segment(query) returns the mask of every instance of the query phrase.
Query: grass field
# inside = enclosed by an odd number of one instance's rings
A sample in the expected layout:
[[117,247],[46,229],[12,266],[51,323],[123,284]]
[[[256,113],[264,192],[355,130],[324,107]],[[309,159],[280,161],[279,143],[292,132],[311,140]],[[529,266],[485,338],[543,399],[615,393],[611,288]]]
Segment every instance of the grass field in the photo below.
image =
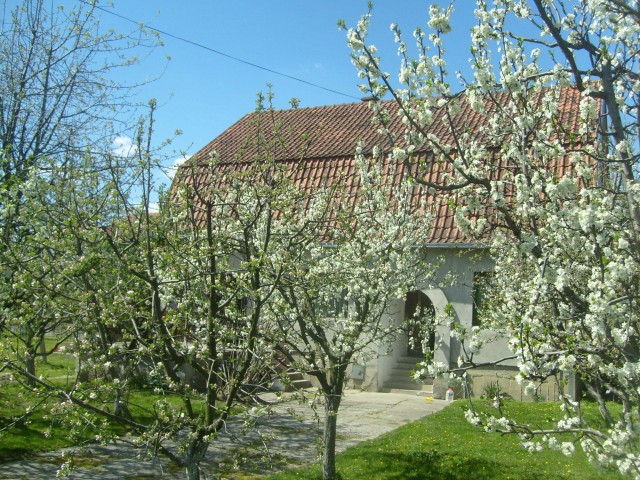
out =
[[[496,479],[523,480],[551,479],[566,480],[611,480],[625,478],[616,473],[603,471],[589,464],[584,455],[579,452],[568,458],[558,451],[545,450],[532,455],[520,447],[518,437],[485,432],[481,429],[471,426],[464,418],[465,401],[458,401],[446,409],[416,422],[402,427],[371,441],[367,441],[345,451],[337,456],[337,468],[343,480],[468,480],[492,480]],[[521,420],[543,426],[561,417],[556,404],[508,402],[506,412]],[[313,480],[322,478],[320,465],[316,464],[269,477],[270,480],[285,480],[298,479]]]
[[[0,462],[28,457],[30,454],[69,446],[73,443],[68,436],[56,429],[57,421],[50,414],[54,401],[43,397],[27,394],[16,383],[5,378],[0,381]],[[57,379],[63,384],[69,374],[73,372],[75,367],[75,360],[70,356],[58,354],[48,356],[47,363],[37,360],[37,375]],[[87,440],[92,435],[87,431]],[[31,412],[27,416],[23,415],[27,411]]]
[[[128,429],[118,424],[110,424],[100,417],[93,417],[87,412],[73,410],[73,415],[61,410],[59,406],[61,399],[41,389],[35,392],[27,392],[16,381],[5,375],[0,378],[0,463],[28,458],[34,454],[87,443],[94,443],[97,434],[118,436],[126,434]],[[64,390],[75,377],[76,360],[71,354],[55,353],[48,356],[46,363],[41,359],[36,360],[36,375],[41,376]],[[151,424],[154,420],[154,403],[161,398],[174,405],[181,405],[180,398],[174,395],[162,396],[155,394],[148,390],[133,389],[128,399],[128,407],[135,420],[142,424]],[[101,404],[99,399],[91,402],[108,410],[112,407],[111,399],[106,399]],[[198,410],[202,405],[202,401],[195,397],[192,401],[193,409]],[[91,388],[91,384],[86,384],[86,388]],[[91,425],[92,421],[99,429]]]
[[[27,392],[16,382],[6,377],[0,378],[0,463],[30,457],[32,454],[95,441],[95,435],[101,433],[86,422],[78,421],[77,426],[73,431],[69,431],[69,418],[61,419],[67,415],[58,408],[61,399],[42,390],[35,392]],[[36,375],[44,378],[64,389],[75,377],[76,360],[72,355],[57,353],[48,356],[46,362],[39,358],[36,362]],[[138,412],[151,408],[151,404],[156,397],[143,393],[135,392],[130,400],[135,405],[139,405]],[[107,426],[107,431],[116,435],[125,433],[125,429],[118,425]],[[142,420],[150,421],[151,417],[142,415]]]

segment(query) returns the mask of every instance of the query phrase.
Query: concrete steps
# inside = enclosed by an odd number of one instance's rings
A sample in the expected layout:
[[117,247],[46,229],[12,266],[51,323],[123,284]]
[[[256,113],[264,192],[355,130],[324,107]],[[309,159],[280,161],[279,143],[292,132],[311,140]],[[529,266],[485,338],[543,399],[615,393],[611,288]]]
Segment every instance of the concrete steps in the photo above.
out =
[[396,366],[392,369],[390,378],[384,385],[385,390],[394,393],[416,394],[423,396],[430,396],[433,392],[433,379],[428,379],[425,381],[417,382],[412,379],[411,372],[417,369],[417,363],[422,359],[413,357],[401,357],[397,359]]
[[309,379],[301,372],[293,367],[284,355],[278,355],[277,358],[278,362],[275,368],[279,372],[279,376],[274,382],[273,388],[277,391],[293,392],[313,388],[313,385]]
[[433,397],[433,386],[431,385],[429,386],[423,386],[423,389],[419,390],[409,389],[403,389],[391,388],[385,391],[389,393],[393,393],[411,395],[415,395],[423,397]]
[[288,379],[285,386],[285,391],[294,391],[307,389],[313,386],[309,379],[307,379],[301,372],[289,370],[286,373]]

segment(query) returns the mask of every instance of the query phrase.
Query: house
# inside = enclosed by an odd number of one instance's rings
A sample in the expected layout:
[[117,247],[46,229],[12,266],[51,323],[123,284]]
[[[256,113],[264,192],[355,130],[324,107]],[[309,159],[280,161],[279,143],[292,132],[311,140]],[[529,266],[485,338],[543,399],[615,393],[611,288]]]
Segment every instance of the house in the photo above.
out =
[[[187,164],[192,168],[215,152],[220,168],[238,171],[246,170],[263,155],[268,155],[291,169],[294,180],[301,189],[313,190],[321,181],[342,182],[342,188],[357,195],[352,173],[355,167],[355,148],[358,141],[364,142],[364,153],[369,156],[374,146],[388,152],[396,145],[402,145],[404,129],[394,102],[381,102],[389,111],[389,121],[384,132],[372,124],[372,108],[367,102],[307,108],[250,113],[231,126],[192,157]],[[426,188],[418,188],[413,193],[417,199],[425,197],[435,219],[425,249],[427,253],[442,262],[440,278],[450,277],[456,279],[436,288],[425,284],[398,300],[390,311],[388,321],[399,326],[419,309],[425,312],[452,311],[455,321],[469,328],[478,322],[481,287],[492,267],[487,247],[482,240],[467,238],[457,226],[454,217],[455,203],[465,201],[450,193],[437,193]],[[352,368],[351,381],[354,387],[374,391],[408,389],[443,398],[447,385],[447,379],[436,379],[432,385],[419,385],[410,379],[411,372],[424,357],[420,344],[437,345],[434,360],[452,366],[456,366],[461,344],[451,336],[448,325],[439,325],[429,338],[416,338],[417,332],[406,331],[391,345],[379,345],[371,362]],[[517,367],[513,360],[502,362],[499,367],[490,367],[469,372],[472,394],[480,395],[486,387],[498,379],[502,389],[517,399],[523,397],[522,391],[513,379]],[[485,347],[474,359],[479,363],[510,356],[506,339],[498,334],[488,334]],[[429,161],[431,152],[417,152],[423,163],[419,176],[431,183],[440,182],[448,166]],[[462,110],[455,121],[463,122],[466,130],[482,138],[482,118],[462,101]],[[580,98],[579,92],[566,88],[562,108],[568,122],[575,121]],[[387,176],[406,175],[413,165],[400,162],[387,167]],[[443,138],[448,134],[446,126],[437,117],[432,124],[433,132]],[[558,392],[550,384],[539,392],[543,398],[556,399]],[[214,182],[210,170],[202,169],[200,183]],[[556,166],[560,174],[570,167],[567,159],[561,159]],[[262,142],[252,141],[259,136]],[[495,149],[490,155],[498,156]]]

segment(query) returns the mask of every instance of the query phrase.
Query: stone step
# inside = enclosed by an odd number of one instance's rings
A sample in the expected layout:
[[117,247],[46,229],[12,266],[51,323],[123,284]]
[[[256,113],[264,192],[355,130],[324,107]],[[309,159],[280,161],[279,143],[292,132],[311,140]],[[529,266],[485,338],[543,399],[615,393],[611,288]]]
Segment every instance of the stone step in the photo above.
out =
[[420,388],[423,386],[427,386],[431,387],[433,383],[433,379],[431,378],[425,379],[418,382],[413,379],[409,372],[401,369],[392,369],[391,376],[386,382],[386,386],[391,386],[397,388]]
[[289,380],[294,381],[301,380],[305,378],[303,374],[301,372],[295,371],[290,371],[286,373]]
[[303,390],[308,389],[313,387],[312,383],[307,379],[302,379],[298,380],[295,380],[290,383],[292,389],[295,390]]
[[388,388],[396,388],[414,390],[425,390],[433,389],[433,384],[425,384],[413,382],[412,380],[396,380],[392,379],[384,385]]
[[404,394],[422,396],[427,397],[433,395],[433,388],[426,388],[418,390],[418,389],[394,388],[385,389],[390,393],[400,393]]
[[417,364],[424,361],[424,358],[414,357],[402,356],[397,359],[396,362],[399,365],[406,365],[411,367],[409,368],[417,368]]
[[404,390],[433,392],[433,378],[424,379],[417,383],[412,377],[411,372],[418,369],[417,363],[421,361],[419,358],[403,356],[398,358],[396,361],[396,365],[391,370],[389,379],[385,384],[385,388]]
[[286,386],[286,391],[304,390],[305,389],[312,388],[312,384],[301,372],[297,371],[288,371],[287,374],[288,379],[288,383]]
[[406,382],[422,384],[433,384],[433,378],[431,377],[423,378],[420,382],[416,382],[413,378],[409,371],[405,371],[400,369],[392,369],[392,371],[388,382]]
[[405,376],[411,376],[411,372],[417,370],[416,368],[411,368],[400,366],[395,366],[395,367],[391,369],[392,373],[392,375]]

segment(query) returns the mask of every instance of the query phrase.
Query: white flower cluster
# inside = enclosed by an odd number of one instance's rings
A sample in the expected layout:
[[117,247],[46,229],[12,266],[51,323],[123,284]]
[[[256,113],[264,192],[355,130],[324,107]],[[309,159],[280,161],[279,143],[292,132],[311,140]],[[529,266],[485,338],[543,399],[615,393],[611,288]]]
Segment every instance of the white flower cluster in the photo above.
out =
[[504,417],[497,418],[493,416],[487,416],[484,420],[484,428],[486,432],[508,432],[512,431],[512,428],[510,420]]
[[[518,358],[519,381],[529,393],[536,394],[543,379],[556,382],[562,391],[569,376],[581,377],[601,397],[612,395],[625,406],[621,415],[608,414],[621,422],[610,429],[586,423],[577,405],[567,404],[567,416],[556,425],[557,431],[582,431],[580,445],[594,460],[639,477],[637,420],[627,415],[637,409],[640,363],[636,354],[640,336],[637,326],[640,306],[636,293],[639,277],[640,188],[636,179],[638,168],[638,114],[640,26],[634,2],[616,2],[616,8],[603,1],[568,2],[547,0],[534,4],[523,0],[478,0],[475,12],[478,22],[471,32],[472,81],[460,80],[465,93],[453,101],[446,74],[445,35],[451,29],[451,10],[432,6],[426,32],[415,30],[416,54],[412,60],[397,25],[392,26],[401,59],[399,77],[403,89],[396,92],[404,109],[405,143],[391,154],[396,161],[419,160],[421,151],[429,150],[437,164],[444,166],[443,183],[465,201],[455,209],[457,225],[472,238],[487,239],[488,226],[498,229],[490,241],[495,263],[495,292],[499,292],[486,325],[509,335],[509,346]],[[542,442],[526,441],[525,446],[534,452],[546,445],[571,455],[577,443],[558,440],[551,435]],[[471,132],[454,117],[467,106],[482,119],[480,132]],[[372,86],[386,81],[381,71],[360,63],[360,73]],[[471,353],[482,346],[460,329],[451,332]],[[538,36],[518,26],[531,20],[539,27]],[[450,117],[434,126],[437,109],[447,109]],[[568,48],[554,48],[560,37]]]
[[482,420],[480,418],[473,410],[469,409],[465,411],[465,417],[467,421],[471,424],[475,426],[478,426],[482,424]]

